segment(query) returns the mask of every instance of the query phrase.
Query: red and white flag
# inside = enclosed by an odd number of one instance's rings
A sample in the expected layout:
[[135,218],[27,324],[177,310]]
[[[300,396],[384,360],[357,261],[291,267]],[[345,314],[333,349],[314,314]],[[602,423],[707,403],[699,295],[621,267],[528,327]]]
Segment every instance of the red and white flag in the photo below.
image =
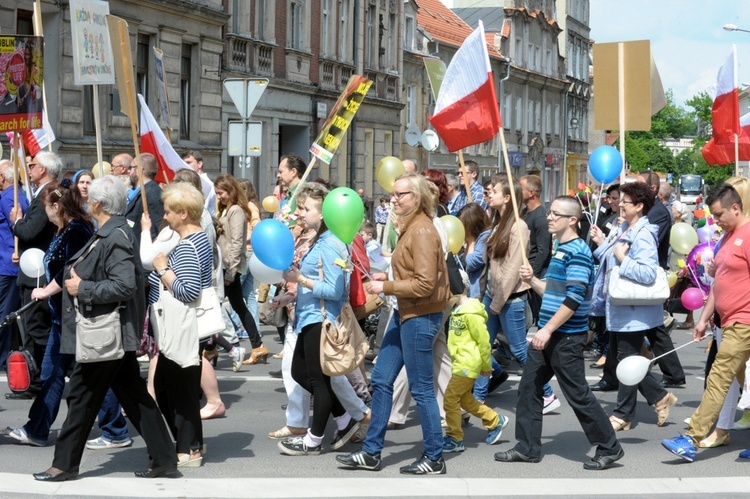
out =
[[502,125],[482,20],[479,26],[464,42],[453,57],[446,71],[437,100],[434,115],[429,118],[433,126],[451,152],[492,139],[498,132]]
[[[141,152],[147,152],[152,154],[157,158],[158,171],[154,181],[162,183],[166,183],[172,180],[177,171],[190,168],[184,161],[180,155],[176,152],[156,121],[142,95],[138,93],[138,98],[141,106],[140,127]],[[208,199],[214,194],[213,184],[204,173],[201,177],[203,195]]]
[[[43,127],[41,128],[29,130],[25,130],[20,133],[26,152],[29,156],[34,156],[41,150],[45,148],[55,140],[55,135],[48,121],[46,111],[43,111]],[[6,135],[10,142],[12,148],[14,132],[7,132]]]
[[750,113],[743,115],[740,119],[740,132],[737,137],[738,146],[737,151],[739,157],[735,158],[734,138],[729,142],[719,144],[712,137],[701,150],[704,159],[709,166],[720,165],[725,165],[734,163],[736,159],[740,161],[750,161]]

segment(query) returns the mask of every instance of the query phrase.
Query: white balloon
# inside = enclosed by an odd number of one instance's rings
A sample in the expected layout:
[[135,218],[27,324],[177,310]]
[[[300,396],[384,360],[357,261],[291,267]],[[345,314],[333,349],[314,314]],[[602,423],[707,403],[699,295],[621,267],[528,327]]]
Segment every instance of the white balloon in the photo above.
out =
[[37,248],[31,248],[24,251],[21,256],[19,262],[20,268],[25,275],[32,278],[37,278],[43,276],[45,273],[43,258],[44,258],[44,251]]
[[634,386],[640,383],[645,377],[650,367],[651,363],[648,359],[640,355],[634,355],[621,360],[617,367],[616,372],[618,380],[623,384],[627,386]]
[[262,263],[254,253],[250,258],[249,265],[250,271],[254,278],[262,283],[269,284],[276,284],[283,281],[282,274],[283,271],[271,268]]

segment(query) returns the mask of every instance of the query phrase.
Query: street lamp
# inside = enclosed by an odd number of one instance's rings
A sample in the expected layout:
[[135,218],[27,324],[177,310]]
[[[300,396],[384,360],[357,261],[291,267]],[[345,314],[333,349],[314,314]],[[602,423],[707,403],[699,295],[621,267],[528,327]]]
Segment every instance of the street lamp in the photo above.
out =
[[750,30],[743,29],[734,24],[725,24],[723,27],[724,30],[729,31],[740,31],[750,33]]

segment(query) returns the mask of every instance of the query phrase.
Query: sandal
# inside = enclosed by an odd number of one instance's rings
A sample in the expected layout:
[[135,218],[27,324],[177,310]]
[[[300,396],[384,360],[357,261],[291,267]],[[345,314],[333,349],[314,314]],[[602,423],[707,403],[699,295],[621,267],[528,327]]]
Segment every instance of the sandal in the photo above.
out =
[[277,431],[267,433],[270,439],[284,439],[290,437],[306,435],[307,431],[306,429],[295,428],[296,431],[292,431],[289,426],[285,426]]
[[626,431],[631,429],[631,421],[626,421],[613,415],[609,419],[615,432],[620,431]]
[[683,329],[690,330],[694,328],[696,323],[692,322],[680,322],[682,323],[678,323],[675,327],[677,329]]

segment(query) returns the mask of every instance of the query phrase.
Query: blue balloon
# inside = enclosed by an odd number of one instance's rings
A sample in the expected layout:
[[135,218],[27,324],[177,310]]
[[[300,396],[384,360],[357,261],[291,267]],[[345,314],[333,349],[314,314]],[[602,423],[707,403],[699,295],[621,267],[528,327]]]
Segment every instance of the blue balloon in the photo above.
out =
[[251,243],[253,252],[261,262],[268,267],[278,270],[284,270],[290,267],[294,254],[294,240],[290,230],[283,222],[273,219],[267,219],[258,223],[253,230],[251,236]]
[[596,148],[591,155],[589,161],[589,174],[593,179],[602,184],[607,184],[616,180],[622,171],[623,165],[622,158],[619,151],[615,147],[605,145]]

